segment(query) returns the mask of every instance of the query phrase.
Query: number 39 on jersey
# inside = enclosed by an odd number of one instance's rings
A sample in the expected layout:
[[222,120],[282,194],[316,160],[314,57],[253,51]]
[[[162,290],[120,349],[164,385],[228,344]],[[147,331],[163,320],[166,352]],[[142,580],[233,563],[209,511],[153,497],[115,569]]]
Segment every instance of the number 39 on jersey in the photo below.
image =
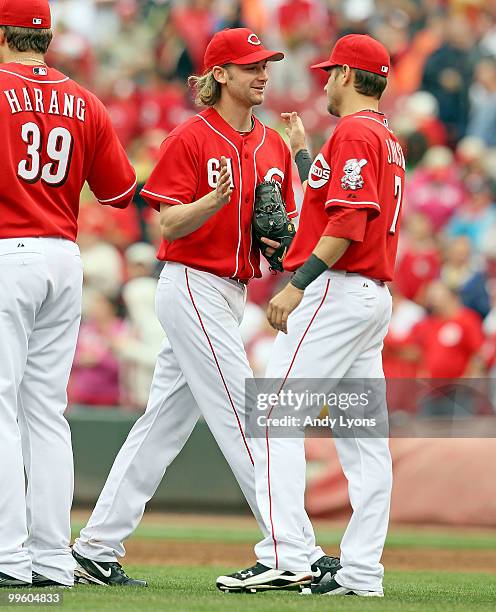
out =
[[[74,142],[70,131],[63,127],[54,127],[48,134],[45,143],[38,124],[31,121],[22,125],[21,132],[21,138],[27,146],[26,157],[19,162],[17,170],[18,176],[27,183],[34,183],[40,180],[54,187],[62,185],[66,180],[68,175]],[[41,158],[44,153],[50,160],[47,164],[42,164]]]

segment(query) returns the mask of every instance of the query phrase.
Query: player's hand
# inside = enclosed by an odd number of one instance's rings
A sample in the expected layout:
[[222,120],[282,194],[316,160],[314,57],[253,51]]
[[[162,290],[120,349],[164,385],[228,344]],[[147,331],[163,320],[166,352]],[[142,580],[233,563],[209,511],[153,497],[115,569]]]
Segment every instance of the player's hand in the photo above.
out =
[[307,149],[305,130],[301,119],[295,111],[290,113],[281,113],[281,117],[285,125],[285,132],[288,137],[293,157],[297,154],[299,150]]
[[259,240],[270,248],[265,249],[265,254],[270,257],[275,251],[276,249],[280,247],[280,243],[278,242],[265,237],[263,237]]
[[284,289],[271,299],[268,306],[267,314],[267,318],[271,326],[275,329],[287,334],[287,321],[290,314],[295,310],[302,300],[304,293],[303,291],[295,287],[289,282]]
[[217,210],[223,207],[229,202],[233,189],[233,183],[231,174],[228,167],[226,158],[223,155],[220,160],[220,170],[216,188],[214,191],[215,207]]

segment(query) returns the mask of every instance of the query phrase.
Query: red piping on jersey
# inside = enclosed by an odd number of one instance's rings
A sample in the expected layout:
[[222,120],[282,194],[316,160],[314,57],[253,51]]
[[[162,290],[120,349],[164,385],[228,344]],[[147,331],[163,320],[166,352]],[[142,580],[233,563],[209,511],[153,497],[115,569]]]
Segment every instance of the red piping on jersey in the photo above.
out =
[[[261,124],[263,128],[263,136],[261,142],[257,146],[254,151],[253,157],[254,169],[254,194],[257,186],[258,177],[258,173],[256,163],[256,156],[259,150],[265,142],[266,134],[266,126],[263,124]],[[252,270],[252,276],[249,278],[254,278],[255,274],[253,265],[251,261],[252,249],[252,244],[253,232],[250,232],[250,244],[248,254],[248,262]],[[253,217],[254,201],[255,198],[253,196],[252,207],[252,215]]]
[[185,268],[185,274],[187,287],[190,298],[199,320],[200,324],[205,335],[224,386],[234,413],[238,427],[251,462],[254,466],[254,461],[246,440],[246,439],[240,420],[224,377],[212,343],[204,325],[200,314],[195,302],[190,288],[188,270]]
[[[275,531],[272,513],[271,481],[270,478],[270,456],[269,433],[269,428],[267,424],[266,429],[267,468],[268,489],[269,507],[269,516],[271,527],[271,534],[274,546],[276,571],[279,564],[277,546],[277,540],[275,536]],[[282,383],[279,389],[278,394],[281,392],[288,378],[302,343],[322,306],[327,296],[330,284],[330,280],[328,278],[324,294],[320,303],[313,315],[309,323],[298,344],[289,367]],[[267,417],[267,421],[268,421],[276,404],[274,404],[271,408]]]
[[234,273],[232,275],[232,279],[237,277],[239,265],[239,253],[242,239],[241,224],[241,214],[243,190],[243,178],[242,171],[240,154],[235,144],[213,126],[200,114],[195,115],[203,120],[211,130],[217,134],[227,142],[229,143],[236,153],[237,158],[240,184],[238,188],[239,192],[238,203],[238,243],[236,253],[236,265]]

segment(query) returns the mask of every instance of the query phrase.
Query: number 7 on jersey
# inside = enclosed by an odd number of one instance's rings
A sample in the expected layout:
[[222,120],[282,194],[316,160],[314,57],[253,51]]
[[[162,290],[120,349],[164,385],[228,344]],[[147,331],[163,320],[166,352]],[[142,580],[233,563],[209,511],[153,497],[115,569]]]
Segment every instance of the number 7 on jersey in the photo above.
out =
[[394,234],[396,230],[396,227],[402,202],[402,195],[403,197],[402,188],[402,178],[398,175],[394,175],[394,196],[397,201],[394,215],[392,223],[389,232],[390,234]]

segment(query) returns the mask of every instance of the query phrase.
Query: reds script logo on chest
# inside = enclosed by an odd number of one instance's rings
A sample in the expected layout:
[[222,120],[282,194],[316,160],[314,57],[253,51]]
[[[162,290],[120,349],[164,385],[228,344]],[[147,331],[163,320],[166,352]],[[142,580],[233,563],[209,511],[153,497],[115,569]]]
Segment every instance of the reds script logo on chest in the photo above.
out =
[[319,153],[314,160],[310,169],[308,180],[308,185],[313,188],[317,189],[324,186],[329,180],[331,175],[331,170],[329,165],[322,154],[323,153]]

